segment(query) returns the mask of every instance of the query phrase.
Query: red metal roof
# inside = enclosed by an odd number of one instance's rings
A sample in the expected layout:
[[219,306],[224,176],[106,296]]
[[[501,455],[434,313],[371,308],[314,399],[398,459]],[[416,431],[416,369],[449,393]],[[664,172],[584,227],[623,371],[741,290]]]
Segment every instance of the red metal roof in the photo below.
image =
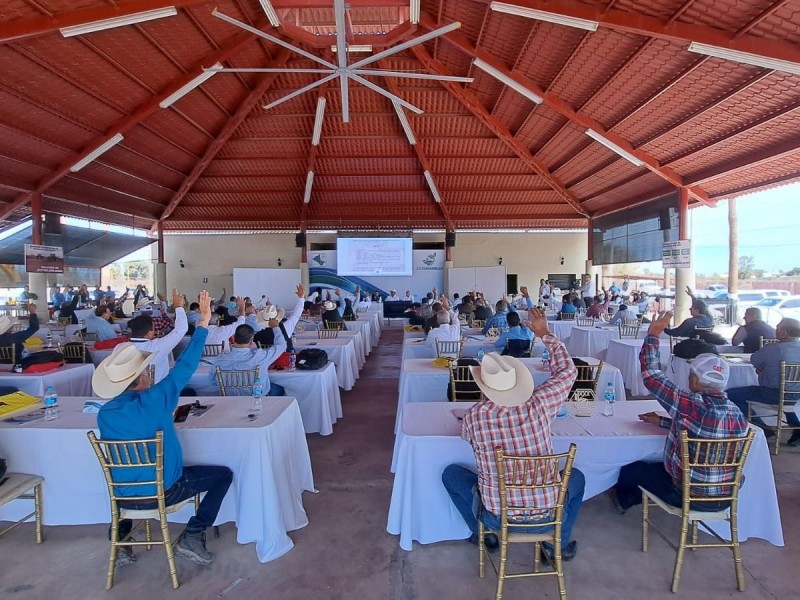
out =
[[[800,74],[800,0],[586,0],[582,1],[508,0],[510,4],[598,22],[596,32],[495,11],[487,0],[422,0],[419,24],[411,24],[408,0],[348,0],[347,34],[353,44],[370,43],[374,53],[458,20],[460,29],[372,64],[369,68],[474,77],[472,84],[371,76],[366,78],[424,110],[420,115],[405,111],[418,143],[410,146],[390,101],[352,80],[349,87],[350,123],[344,123],[338,78],[266,111],[261,107],[321,78],[321,73],[218,73],[166,109],[158,103],[218,61],[227,68],[320,68],[316,62],[212,16],[213,8],[334,63],[336,25],[332,0],[272,0],[282,25],[272,28],[258,0],[7,0],[0,4],[0,217],[7,223],[27,217],[31,193],[42,192],[44,210],[138,227],[151,227],[161,219],[165,230],[221,229],[444,228],[529,228],[586,226],[586,219],[687,187],[694,205],[800,180],[800,75],[687,51],[692,41],[785,61]],[[168,6],[177,6],[177,16],[66,38],[58,28]],[[545,100],[538,105],[472,64],[477,57]],[[81,170],[71,173],[70,166],[119,132],[125,138]],[[640,168],[585,135],[589,127],[644,161]],[[310,144],[318,96],[328,99],[320,145]],[[437,204],[422,172],[429,170],[443,200]],[[308,170],[315,172],[309,204],[303,202]]]

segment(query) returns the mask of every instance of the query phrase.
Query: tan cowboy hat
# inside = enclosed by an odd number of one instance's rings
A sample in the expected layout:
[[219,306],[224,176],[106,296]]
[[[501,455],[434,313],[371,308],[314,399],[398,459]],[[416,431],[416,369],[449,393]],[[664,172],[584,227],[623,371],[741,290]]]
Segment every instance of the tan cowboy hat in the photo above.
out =
[[156,357],[157,352],[146,352],[138,350],[134,343],[128,342],[117,345],[109,356],[102,361],[95,371],[92,378],[92,387],[96,395],[102,398],[109,399],[114,398],[120,394],[139,376]]
[[270,319],[275,319],[280,323],[283,319],[285,315],[284,309],[275,307],[273,304],[256,313],[256,323],[263,328],[268,328]]
[[333,310],[337,308],[335,303],[332,301],[325,301],[323,305],[324,310],[328,311]]
[[519,360],[510,356],[502,356],[494,351],[485,355],[479,367],[471,366],[470,371],[476,383],[487,398],[496,404],[509,407],[518,406],[523,404],[530,399],[534,389],[534,381],[530,370]]
[[137,308],[144,308],[145,306],[149,306],[153,304],[153,302],[151,299],[144,297],[146,298],[141,298],[137,304]]
[[0,318],[0,335],[5,333],[12,328],[13,322],[9,316],[3,314]]

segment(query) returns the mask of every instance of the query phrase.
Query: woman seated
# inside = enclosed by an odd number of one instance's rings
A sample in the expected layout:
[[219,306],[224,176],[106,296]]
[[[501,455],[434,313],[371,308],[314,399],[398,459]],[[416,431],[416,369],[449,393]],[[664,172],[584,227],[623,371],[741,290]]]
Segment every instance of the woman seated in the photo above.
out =
[[696,298],[688,286],[686,290],[692,300],[690,311],[691,317],[683,321],[678,327],[665,329],[664,332],[669,335],[675,337],[690,337],[694,335],[696,328],[707,329],[713,328],[714,321],[706,303],[701,300]]

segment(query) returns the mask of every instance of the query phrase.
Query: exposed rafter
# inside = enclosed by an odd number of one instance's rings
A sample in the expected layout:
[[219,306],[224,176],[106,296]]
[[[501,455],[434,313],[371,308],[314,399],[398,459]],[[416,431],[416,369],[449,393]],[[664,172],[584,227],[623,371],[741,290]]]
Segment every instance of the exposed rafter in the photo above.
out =
[[791,142],[787,142],[774,147],[755,152],[749,152],[745,155],[729,161],[721,165],[702,170],[686,177],[693,184],[703,183],[722,178],[741,170],[750,169],[795,155],[800,161],[800,140],[796,139]]

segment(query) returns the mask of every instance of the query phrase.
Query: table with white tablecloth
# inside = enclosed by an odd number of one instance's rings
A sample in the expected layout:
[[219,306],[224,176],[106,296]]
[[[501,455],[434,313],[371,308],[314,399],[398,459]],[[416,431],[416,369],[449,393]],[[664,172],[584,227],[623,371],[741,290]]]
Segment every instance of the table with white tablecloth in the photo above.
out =
[[[442,484],[441,475],[446,466],[456,463],[474,467],[475,461],[471,446],[460,438],[461,423],[451,411],[456,408],[468,408],[471,403],[418,403],[407,405],[403,417],[396,470],[388,516],[387,532],[399,536],[400,548],[412,551],[414,541],[427,543],[468,538],[470,532]],[[555,419],[552,427],[554,452],[565,452],[571,442],[577,445],[575,467],[582,471],[586,479],[584,498],[587,500],[616,484],[621,467],[638,460],[661,460],[667,430],[639,421],[638,414],[660,408],[655,401],[618,403],[615,417],[609,418],[596,413],[590,417],[576,417],[573,408],[567,417]],[[769,452],[763,432],[758,430],[744,469],[745,480],[740,493],[739,512],[739,537],[743,541],[751,537],[762,538],[777,546],[783,545],[780,515]],[[723,535],[728,528],[725,523],[713,527]]]
[[348,331],[360,331],[363,337],[364,342],[365,354],[369,355],[373,347],[377,346],[379,341],[379,334],[373,337],[373,330],[375,326],[372,318],[364,316],[364,318],[360,318],[355,321],[346,321],[345,324]]
[[[639,360],[639,356],[644,340],[626,338],[609,340],[605,361],[617,367],[621,372],[626,386],[631,392],[632,396],[646,396],[650,393],[645,386],[641,374],[641,368]],[[666,370],[670,357],[668,340],[661,339],[660,343],[661,363],[662,369]]]
[[[432,359],[408,359],[403,362],[400,378],[395,433],[399,430],[403,408],[409,403],[422,402],[441,402],[447,400],[447,391],[449,380],[449,369],[432,365]],[[597,388],[600,397],[608,384],[612,383],[615,389],[617,401],[625,401],[626,397],[622,375],[619,370],[609,364],[604,364],[599,376]],[[520,360],[528,367],[532,374],[536,385],[540,385],[550,377],[550,372],[543,369],[540,358],[524,358]],[[597,360],[591,357],[581,357],[590,364],[597,364]]]
[[16,387],[20,390],[34,396],[43,396],[48,386],[54,386],[57,394],[61,396],[93,396],[91,381],[95,369],[94,364],[67,364],[47,372],[41,373],[14,373],[9,371],[12,365],[0,365],[0,385]]
[[[223,465],[233,470],[233,482],[222,504],[216,524],[235,522],[237,542],[244,544],[254,542],[259,561],[265,562],[276,559],[290,550],[294,545],[287,532],[304,527],[309,522],[302,504],[302,491],[315,491],[308,448],[297,403],[292,397],[282,397],[267,402],[256,420],[249,420],[247,415],[252,412],[250,398],[208,398],[203,401],[214,406],[201,417],[189,416],[186,422],[176,425],[185,465]],[[84,398],[60,398],[59,420],[46,422],[41,420],[23,424],[0,422],[0,453],[19,471],[44,476],[42,496],[44,525],[65,525],[110,523],[110,515],[106,484],[99,464],[86,436],[88,430],[96,429],[96,414],[82,414]],[[18,518],[27,514],[25,503],[11,503],[0,508],[0,521]],[[169,517],[176,522],[186,522],[193,513],[192,505]]]
[[[302,418],[305,433],[318,433],[329,436],[333,431],[333,424],[343,416],[340,393],[334,364],[330,362],[325,367],[315,370],[269,370],[270,381],[283,386],[287,396],[296,398]],[[213,371],[212,366],[206,362],[201,362],[188,384],[199,396],[217,396],[219,392],[217,385],[211,383],[210,375]]]
[[[486,353],[494,351],[499,351],[495,346],[496,339],[487,339],[486,336],[479,334],[467,334],[463,337],[462,352],[461,356],[466,357],[476,357],[481,348]],[[432,359],[436,357],[436,348],[427,346],[425,338],[410,338],[403,343],[403,360],[411,359],[426,358]],[[533,357],[541,357],[544,347],[543,343],[538,337],[533,348]]]
[[[574,326],[566,346],[572,356],[591,356],[601,359],[605,359],[606,352],[610,340],[620,339],[618,326],[602,325],[604,326],[586,327]],[[642,339],[646,336],[647,329],[641,327],[638,337]]]
[[[346,330],[337,332],[337,339],[347,340],[352,339],[357,362],[359,369],[363,367],[366,361],[365,339],[360,331],[357,330],[353,331]],[[316,329],[311,329],[304,332],[295,334],[295,341],[301,343],[305,343],[314,341],[325,342],[329,340],[319,338],[318,334]]]
[[[758,385],[758,377],[755,369],[745,358],[734,358],[728,360],[729,368],[729,378],[725,389],[749,386],[754,386]],[[691,361],[679,357],[673,356],[668,366],[665,370],[666,375],[670,380],[681,388],[688,389],[689,384],[688,380],[689,376]]]
[[307,348],[318,348],[326,351],[329,360],[335,364],[338,383],[343,390],[351,390],[359,376],[359,370],[360,366],[354,342],[351,338],[338,338],[332,339],[298,339],[295,348],[298,353]]

